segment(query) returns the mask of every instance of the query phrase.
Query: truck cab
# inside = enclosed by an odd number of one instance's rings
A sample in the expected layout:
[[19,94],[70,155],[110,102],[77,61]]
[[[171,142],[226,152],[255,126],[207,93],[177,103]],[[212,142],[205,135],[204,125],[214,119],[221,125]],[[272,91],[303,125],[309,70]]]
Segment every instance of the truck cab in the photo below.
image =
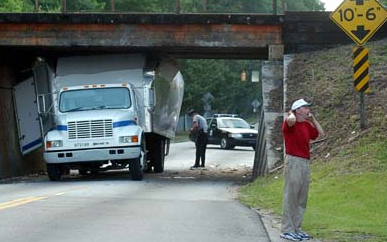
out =
[[100,84],[64,87],[59,90],[58,97],[58,110],[55,128],[47,133],[44,139],[44,160],[46,161],[48,174],[51,180],[58,180],[61,174],[65,173],[70,169],[78,169],[81,174],[89,172],[96,172],[102,169],[122,168],[129,166],[133,180],[142,180],[142,169],[147,169],[146,155],[144,150],[145,142],[142,128],[137,124],[138,116],[135,108],[137,104],[129,84],[122,83],[120,84]]
[[[73,56],[59,58],[50,65],[44,61],[40,61],[35,68],[35,81],[37,88],[37,104],[43,140],[44,158],[50,180],[56,181],[72,170],[78,170],[80,174],[95,173],[112,169],[129,169],[132,180],[143,180],[143,171],[160,173],[164,171],[164,157],[168,154],[170,138],[174,137],[180,112],[184,90],[184,82],[181,74],[171,59],[161,59],[157,61],[148,61],[146,54],[112,54],[110,55]],[[151,67],[147,63],[158,63]],[[39,90],[45,90],[42,94]]]

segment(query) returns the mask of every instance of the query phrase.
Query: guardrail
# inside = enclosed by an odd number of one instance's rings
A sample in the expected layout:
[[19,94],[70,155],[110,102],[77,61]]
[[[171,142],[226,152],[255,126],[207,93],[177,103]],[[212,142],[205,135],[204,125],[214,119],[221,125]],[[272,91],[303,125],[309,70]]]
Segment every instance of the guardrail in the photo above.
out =
[[150,10],[144,10],[145,1],[142,6],[130,4],[124,5],[120,0],[106,0],[96,9],[86,9],[83,7],[76,9],[71,9],[71,0],[57,0],[58,2],[53,4],[55,7],[48,10],[41,8],[43,0],[34,0],[34,12],[59,12],[63,13],[72,12],[112,12],[117,13],[128,12],[128,13],[132,12],[173,13],[242,13],[265,14],[277,15],[278,14],[284,14],[285,8],[285,0],[271,0],[272,4],[271,9],[264,12],[258,12],[259,7],[262,2],[257,0],[255,4],[249,3],[248,11],[241,9],[230,9],[226,3],[220,10],[218,4],[217,9],[212,9],[212,3],[208,0],[185,0],[187,1],[179,0],[168,0],[153,2],[153,6],[158,10],[148,11]]

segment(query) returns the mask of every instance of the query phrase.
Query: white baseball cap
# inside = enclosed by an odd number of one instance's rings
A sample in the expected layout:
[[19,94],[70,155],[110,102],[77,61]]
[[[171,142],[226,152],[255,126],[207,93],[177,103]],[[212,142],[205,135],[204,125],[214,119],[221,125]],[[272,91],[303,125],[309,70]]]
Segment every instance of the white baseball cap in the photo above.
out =
[[308,107],[312,105],[312,103],[307,103],[304,99],[300,99],[298,100],[293,103],[291,108],[293,111],[301,107],[305,107],[306,106]]

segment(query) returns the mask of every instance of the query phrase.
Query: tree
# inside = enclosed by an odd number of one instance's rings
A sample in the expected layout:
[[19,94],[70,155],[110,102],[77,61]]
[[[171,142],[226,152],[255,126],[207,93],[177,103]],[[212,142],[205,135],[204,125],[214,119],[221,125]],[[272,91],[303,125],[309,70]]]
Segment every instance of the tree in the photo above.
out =
[[174,12],[175,6],[175,1],[165,0],[146,0],[140,1],[142,0],[115,0],[115,5],[116,11],[120,11],[141,12]]
[[[219,13],[223,12],[238,13],[273,13],[273,0],[191,0],[180,0],[180,11],[187,13],[203,12],[203,2],[207,2],[205,7],[207,12],[215,12]],[[141,12],[175,12],[176,5],[176,1],[168,0],[115,0],[115,7],[116,11]],[[110,11],[111,7],[111,0],[67,0],[67,9],[70,11]],[[5,12],[29,12],[34,10],[35,4],[35,0],[0,0],[0,11]],[[287,10],[292,11],[321,11],[324,7],[320,0],[285,0]],[[41,11],[48,12],[59,12],[61,9],[61,0],[39,0],[39,7]],[[282,5],[281,0],[277,0],[277,9],[281,9]],[[382,0],[385,4],[387,0]]]
[[[66,9],[69,11],[100,11],[104,9],[105,5],[105,0],[67,0],[66,5]],[[40,11],[47,12],[60,12],[61,8],[62,8],[60,0],[39,0],[39,7]],[[35,2],[35,0],[30,1]]]
[[286,11],[323,11],[325,10],[324,5],[320,0],[299,0],[295,1],[291,0],[286,0],[285,5],[286,3]]
[[1,0],[0,3],[0,12],[30,12],[34,10],[34,5],[27,1],[21,0]]
[[240,75],[242,70],[248,68],[260,70],[260,66],[259,61],[235,60],[180,60],[179,63],[185,82],[185,93],[182,111],[185,112],[191,108],[195,108],[201,111],[204,104],[202,97],[206,92],[210,92],[214,97],[212,103],[212,109],[218,112],[227,113],[235,113],[245,115],[250,113],[251,109],[251,102],[255,99],[259,99],[260,88],[259,83],[252,83],[249,81],[241,82]]

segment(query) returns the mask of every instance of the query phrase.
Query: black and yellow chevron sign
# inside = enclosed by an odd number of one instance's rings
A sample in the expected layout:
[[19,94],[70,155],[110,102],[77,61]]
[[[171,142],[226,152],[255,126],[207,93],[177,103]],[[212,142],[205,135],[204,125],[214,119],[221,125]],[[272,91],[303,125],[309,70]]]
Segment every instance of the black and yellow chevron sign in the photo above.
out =
[[369,73],[369,65],[368,52],[369,54],[368,48],[364,48],[360,46],[356,46],[353,51],[354,55],[354,59],[353,63],[354,73],[353,78],[354,76],[354,82],[355,90],[359,92],[367,93],[370,92],[369,83],[370,78]]

